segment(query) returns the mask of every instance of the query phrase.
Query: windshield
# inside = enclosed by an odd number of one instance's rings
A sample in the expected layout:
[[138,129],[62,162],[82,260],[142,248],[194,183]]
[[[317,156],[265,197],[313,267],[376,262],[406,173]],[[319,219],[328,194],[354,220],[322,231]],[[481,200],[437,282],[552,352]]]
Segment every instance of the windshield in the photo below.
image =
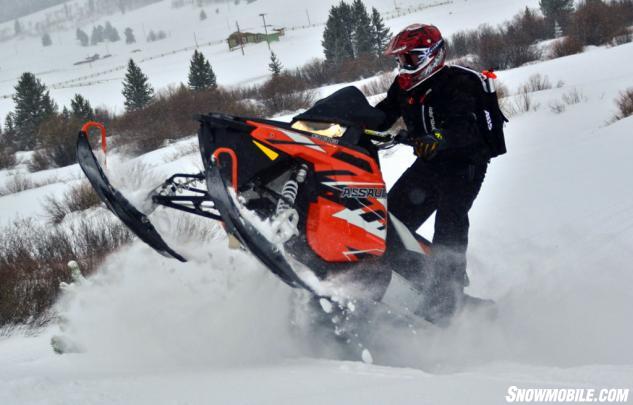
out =
[[310,121],[300,120],[294,122],[291,127],[295,129],[312,133],[322,136],[332,138],[338,138],[342,137],[345,132],[347,128],[338,124],[334,123],[327,123]]

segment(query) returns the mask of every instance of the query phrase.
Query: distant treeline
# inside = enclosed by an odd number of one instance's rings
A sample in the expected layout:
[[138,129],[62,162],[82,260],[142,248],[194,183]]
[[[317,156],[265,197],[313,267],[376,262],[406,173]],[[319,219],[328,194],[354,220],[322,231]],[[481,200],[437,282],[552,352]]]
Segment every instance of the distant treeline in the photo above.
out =
[[0,0],[0,22],[4,22],[30,14],[49,7],[64,3],[65,0],[22,0],[18,1],[14,0]]
[[[54,6],[63,4],[67,0],[0,0],[0,22],[4,22],[23,17],[35,12]],[[108,14],[118,11],[122,13],[142,6],[160,1],[161,0],[84,0],[78,3],[78,7],[85,9],[92,13],[98,12]],[[69,3],[64,7],[68,13],[72,13],[72,9],[77,7]]]

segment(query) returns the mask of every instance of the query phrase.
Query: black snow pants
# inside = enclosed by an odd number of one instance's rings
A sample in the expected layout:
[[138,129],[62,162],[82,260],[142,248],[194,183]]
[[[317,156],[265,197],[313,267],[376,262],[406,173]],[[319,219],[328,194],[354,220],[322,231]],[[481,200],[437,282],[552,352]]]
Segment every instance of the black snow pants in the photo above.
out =
[[[413,233],[436,211],[432,252],[429,270],[432,274],[432,284],[440,290],[448,283],[455,283],[462,289],[467,282],[466,269],[466,253],[468,242],[469,221],[468,213],[479,192],[487,170],[488,162],[471,163],[464,160],[435,162],[426,162],[419,158],[404,173],[388,193],[388,210],[406,225]],[[416,269],[406,269],[409,274]],[[428,275],[422,276],[428,280]]]

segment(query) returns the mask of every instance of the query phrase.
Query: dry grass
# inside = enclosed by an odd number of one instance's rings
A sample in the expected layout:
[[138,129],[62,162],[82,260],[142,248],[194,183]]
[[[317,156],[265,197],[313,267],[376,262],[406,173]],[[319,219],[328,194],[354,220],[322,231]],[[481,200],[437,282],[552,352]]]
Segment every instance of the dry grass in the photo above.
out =
[[617,98],[615,102],[618,108],[618,112],[614,115],[614,120],[620,120],[633,115],[633,87],[620,93],[619,97]]
[[528,81],[521,87],[523,87],[522,91],[535,92],[550,89],[553,87],[547,75],[535,74],[528,78]]
[[19,174],[15,174],[11,179],[6,182],[4,188],[0,191],[0,195],[5,195],[18,193],[24,191],[38,187],[29,177]]
[[584,102],[588,100],[586,96],[582,92],[576,88],[573,89],[563,94],[560,100],[553,101],[549,103],[549,108],[553,113],[560,114],[566,111],[567,106],[578,104]]
[[58,183],[60,180],[56,177],[52,176],[40,181],[34,181],[28,176],[23,175],[18,173],[13,176],[5,183],[4,187],[0,189],[0,196],[3,196],[17,193],[45,186],[51,184]]
[[3,229],[0,233],[0,298],[0,326],[20,324],[41,325],[48,320],[47,311],[54,302],[59,292],[59,282],[68,280],[67,262],[75,259],[88,274],[92,273],[108,254],[131,241],[131,235],[123,225],[112,220],[89,221],[85,220],[69,228],[43,226],[31,220],[23,220]]
[[531,111],[538,109],[538,104],[534,103],[530,93],[531,93],[527,87],[524,87],[519,90],[519,93],[515,96],[514,101],[514,113],[519,114]]
[[588,100],[586,96],[581,91],[576,88],[573,88],[573,89],[566,93],[562,95],[562,101],[567,105],[573,105],[585,102]]
[[48,178],[42,181],[34,181],[30,179],[30,177],[18,173],[10,178],[5,184],[4,188],[0,189],[0,196],[8,195],[17,193],[41,187],[58,182],[59,180],[55,177]]
[[87,181],[82,181],[79,185],[73,186],[63,199],[58,199],[52,196],[47,196],[44,202],[44,206],[49,218],[49,221],[53,224],[61,224],[66,216],[74,212],[82,211],[100,205],[101,201],[95,191]]

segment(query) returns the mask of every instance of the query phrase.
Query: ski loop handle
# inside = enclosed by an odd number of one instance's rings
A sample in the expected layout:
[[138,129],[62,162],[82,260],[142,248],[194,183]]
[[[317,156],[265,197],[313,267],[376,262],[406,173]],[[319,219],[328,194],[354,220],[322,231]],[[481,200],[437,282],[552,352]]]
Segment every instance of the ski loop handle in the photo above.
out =
[[215,150],[212,155],[214,160],[218,161],[219,156],[222,154],[227,154],[231,157],[232,171],[232,184],[235,191],[237,194],[238,184],[238,169],[237,165],[238,161],[237,156],[234,150],[229,148],[221,147]]
[[93,121],[88,121],[81,127],[81,132],[85,134],[86,138],[88,138],[89,130],[92,128],[96,128],[100,129],[101,135],[101,148],[104,155],[104,166],[107,167],[107,146],[106,129],[104,125],[100,123]]

